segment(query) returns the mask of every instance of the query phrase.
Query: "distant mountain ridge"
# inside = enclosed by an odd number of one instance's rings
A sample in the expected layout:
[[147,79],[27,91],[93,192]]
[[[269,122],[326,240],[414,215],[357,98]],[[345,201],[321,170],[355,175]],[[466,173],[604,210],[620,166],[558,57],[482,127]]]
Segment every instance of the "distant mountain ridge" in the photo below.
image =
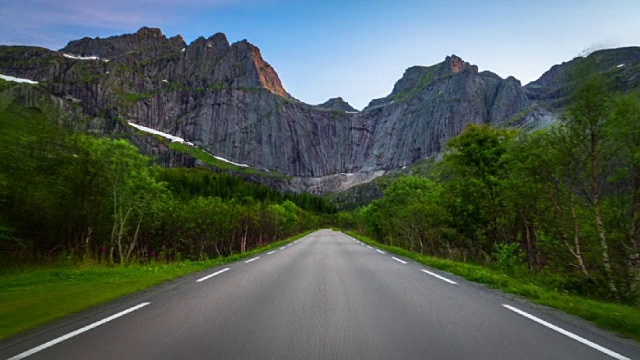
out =
[[[566,94],[567,75],[576,62],[595,61],[601,71],[609,71],[623,89],[638,87],[640,48],[597,51],[582,60],[577,59],[553,67],[538,80],[523,87],[517,79],[510,77],[503,79],[491,72],[484,71],[454,55],[433,66],[415,66],[407,69],[388,96],[373,101],[360,113],[341,98],[334,98],[321,105],[312,106],[299,101],[287,93],[276,72],[262,57],[260,50],[246,40],[230,44],[224,34],[218,33],[208,38],[201,37],[187,45],[180,35],[168,38],[158,29],[141,28],[137,33],[105,38],[85,38],[73,41],[58,52],[36,47],[0,46],[0,74],[39,81],[38,89],[80,107],[84,113],[94,118],[92,125],[95,130],[110,134],[136,132],[126,124],[130,122],[184,138],[209,153],[265,171],[277,171],[290,176],[280,187],[290,190],[322,193],[339,191],[438,154],[449,139],[456,136],[470,124],[492,124],[499,126],[538,128],[554,122],[563,106],[561,100]],[[159,148],[147,144],[143,147],[149,154],[157,154]],[[193,160],[182,165],[193,166]]]
[[357,110],[350,105],[350,104],[342,99],[342,97],[338,97],[336,98],[332,98],[324,103],[314,106],[317,108],[321,109],[336,110],[348,112],[357,112]]

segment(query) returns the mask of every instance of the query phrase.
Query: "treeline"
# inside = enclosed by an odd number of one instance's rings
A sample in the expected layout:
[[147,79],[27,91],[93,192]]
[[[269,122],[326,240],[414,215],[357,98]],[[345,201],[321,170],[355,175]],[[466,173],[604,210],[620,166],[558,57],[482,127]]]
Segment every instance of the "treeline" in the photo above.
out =
[[430,255],[492,265],[508,272],[524,272],[545,278],[555,287],[584,295],[624,299],[638,299],[640,283],[640,102],[638,95],[614,96],[603,81],[592,78],[580,86],[558,125],[531,133],[481,126],[469,126],[463,134],[449,142],[443,160],[433,167],[431,175],[424,177],[408,176],[395,181],[384,193],[384,197],[350,214],[343,214],[341,220],[382,242]]
[[75,132],[50,119],[38,110],[11,105],[0,111],[0,166],[3,170],[0,174],[0,255],[5,263],[65,258],[120,264],[136,261],[170,261],[184,259],[203,259],[244,252],[257,246],[282,239],[302,231],[320,226],[335,209],[324,200],[310,195],[283,194],[266,186],[246,182],[225,174],[217,174],[201,169],[164,169],[151,165],[151,159],[140,154],[138,149],[125,140],[100,137]]

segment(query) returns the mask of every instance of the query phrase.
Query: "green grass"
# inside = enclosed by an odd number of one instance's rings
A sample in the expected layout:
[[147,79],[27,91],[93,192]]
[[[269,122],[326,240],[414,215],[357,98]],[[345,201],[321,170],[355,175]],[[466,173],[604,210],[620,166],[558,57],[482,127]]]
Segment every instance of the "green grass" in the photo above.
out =
[[238,173],[251,174],[261,176],[268,176],[280,178],[286,178],[288,175],[275,171],[268,172],[259,170],[249,167],[245,167],[237,166],[227,162],[219,160],[210,154],[196,147],[176,142],[172,142],[167,145],[172,149],[186,153],[193,157],[217,168],[225,170],[231,170]]
[[242,254],[236,254],[228,257],[202,261],[187,261],[169,264],[162,263],[111,267],[102,265],[88,265],[45,267],[26,269],[2,269],[0,273],[0,340],[57,319],[115,299],[122,296],[155,286],[178,277],[219,265],[237,261],[267,250],[278,247],[302,237],[313,231],[309,231],[290,238],[264,246]]
[[124,100],[133,103],[143,100],[151,98],[154,94],[150,93],[120,93],[119,96]]
[[519,113],[503,123],[503,126],[507,126],[506,127],[515,125],[521,121],[533,111],[536,107],[536,105],[533,105],[525,109]]
[[16,86],[19,83],[7,81],[2,79],[0,79],[0,91],[2,91]]
[[559,309],[567,313],[581,317],[593,323],[600,328],[614,332],[623,337],[630,338],[640,342],[640,307],[632,306],[589,299],[542,286],[543,279],[532,277],[527,280],[516,279],[504,272],[477,265],[422,255],[396,247],[381,244],[365,236],[352,232],[345,232],[359,239],[364,242],[386,250],[393,253],[412,259],[422,264],[449,272],[471,281],[485,284],[489,287],[520,296],[539,304]]

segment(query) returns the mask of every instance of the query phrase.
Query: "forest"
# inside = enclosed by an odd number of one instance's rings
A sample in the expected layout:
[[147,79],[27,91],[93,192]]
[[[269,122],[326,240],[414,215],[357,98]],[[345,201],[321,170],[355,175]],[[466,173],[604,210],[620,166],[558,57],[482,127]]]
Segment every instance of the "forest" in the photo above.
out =
[[109,264],[157,261],[203,260],[242,253],[307,230],[318,228],[335,209],[324,199],[311,195],[282,193],[266,186],[247,182],[233,176],[196,168],[161,168],[125,139],[116,139],[80,132],[37,109],[11,104],[0,112],[0,165],[3,170],[0,174],[0,255],[5,265],[24,263],[55,263],[61,259]]
[[640,93],[619,94],[612,90],[608,82],[594,75],[575,88],[571,101],[558,124],[532,133],[483,125],[471,126],[448,144],[442,161],[434,162],[426,174],[402,177],[393,182],[384,192],[384,197],[341,217],[342,222],[382,243],[433,256],[490,266],[513,275],[522,274],[543,279],[549,287],[584,296],[635,302],[640,296],[640,127]]

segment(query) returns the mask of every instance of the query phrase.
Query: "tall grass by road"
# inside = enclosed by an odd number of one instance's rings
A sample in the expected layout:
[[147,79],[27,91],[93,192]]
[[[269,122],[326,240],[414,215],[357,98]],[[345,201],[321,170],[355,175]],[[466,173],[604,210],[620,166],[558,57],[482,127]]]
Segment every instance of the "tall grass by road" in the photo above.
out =
[[202,261],[185,261],[167,264],[165,263],[137,264],[126,266],[110,266],[91,264],[63,265],[20,268],[0,269],[0,340],[63,317],[141,290],[146,289],[185,275],[252,256],[258,253],[281,246],[313,232],[309,231],[290,238],[264,246],[242,254],[236,254],[228,257]]

